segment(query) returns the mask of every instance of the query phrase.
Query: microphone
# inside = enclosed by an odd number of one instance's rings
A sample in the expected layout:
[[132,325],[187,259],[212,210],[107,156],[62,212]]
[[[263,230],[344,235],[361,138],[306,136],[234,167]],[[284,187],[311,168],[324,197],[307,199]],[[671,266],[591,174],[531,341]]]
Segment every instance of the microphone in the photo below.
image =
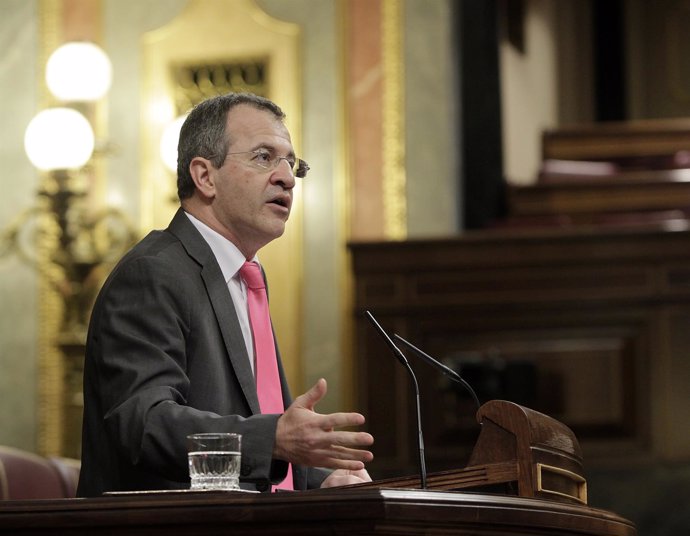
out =
[[420,397],[417,379],[408,361],[402,352],[395,344],[369,311],[364,312],[372,324],[381,335],[386,343],[392,351],[394,356],[404,365],[411,378],[414,386],[416,397],[417,431],[418,435],[418,446],[420,474],[421,489],[427,489],[427,477],[424,453],[424,445],[421,422],[421,412]]
[[420,358],[432,366],[436,368],[449,378],[465,387],[472,397],[472,398],[478,409],[479,409],[481,405],[477,396],[473,388],[456,372],[442,363],[415,346],[411,343],[400,336],[394,333],[393,337],[396,341],[402,343]]

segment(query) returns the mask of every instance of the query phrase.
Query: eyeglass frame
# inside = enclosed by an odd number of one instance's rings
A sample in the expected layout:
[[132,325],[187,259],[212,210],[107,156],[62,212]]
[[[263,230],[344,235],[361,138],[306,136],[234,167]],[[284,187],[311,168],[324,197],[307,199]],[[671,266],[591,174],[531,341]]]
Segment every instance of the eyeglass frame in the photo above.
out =
[[270,156],[272,164],[264,165],[252,158],[249,162],[252,165],[267,171],[276,169],[280,163],[281,160],[285,160],[295,177],[300,178],[305,178],[310,168],[307,162],[300,158],[294,157],[295,160],[294,164],[291,165],[290,161],[292,157],[276,156],[272,156],[272,151],[265,149],[257,149],[255,150],[226,153],[226,158],[233,155],[248,154],[253,154],[257,156],[262,155]]

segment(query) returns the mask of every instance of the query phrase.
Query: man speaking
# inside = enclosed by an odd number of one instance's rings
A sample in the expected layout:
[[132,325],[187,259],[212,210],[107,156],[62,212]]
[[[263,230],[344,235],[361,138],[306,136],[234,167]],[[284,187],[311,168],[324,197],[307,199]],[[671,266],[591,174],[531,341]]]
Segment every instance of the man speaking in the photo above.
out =
[[296,157],[281,109],[269,100],[251,94],[233,93],[203,101],[191,111],[181,130],[178,151],[177,187],[181,205],[167,229],[150,233],[121,260],[105,282],[93,309],[87,341],[84,378],[84,413],[82,463],[78,496],[94,496],[110,491],[188,488],[189,482],[185,437],[191,433],[230,432],[242,434],[241,488],[264,491],[274,488],[301,489],[341,485],[371,480],[364,466],[374,457],[368,449],[374,438],[365,432],[339,430],[364,424],[364,416],[354,413],[318,414],[314,407],[326,395],[327,383],[322,379],[292,402],[268,316],[264,275],[257,254],[262,247],[283,234],[290,213],[296,179],[305,176],[309,168],[304,161]]

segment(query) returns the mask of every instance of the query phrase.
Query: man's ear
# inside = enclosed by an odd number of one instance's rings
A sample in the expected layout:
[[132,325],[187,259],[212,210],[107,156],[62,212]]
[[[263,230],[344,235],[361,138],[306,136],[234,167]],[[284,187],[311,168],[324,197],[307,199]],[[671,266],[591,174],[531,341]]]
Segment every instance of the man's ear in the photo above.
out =
[[206,198],[213,198],[215,195],[215,169],[210,161],[201,157],[194,157],[190,163],[190,174],[199,193]]

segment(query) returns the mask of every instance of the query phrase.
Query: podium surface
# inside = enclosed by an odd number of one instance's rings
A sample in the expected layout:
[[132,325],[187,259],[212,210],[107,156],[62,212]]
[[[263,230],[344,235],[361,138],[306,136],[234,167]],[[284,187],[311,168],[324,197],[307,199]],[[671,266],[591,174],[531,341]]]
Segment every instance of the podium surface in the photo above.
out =
[[110,496],[98,498],[0,502],[0,534],[46,534],[79,535],[103,533],[114,535],[162,534],[207,535],[223,534],[244,535],[271,534],[330,535],[335,534],[364,535],[393,534],[397,535],[440,534],[503,536],[551,535],[558,536],[637,536],[633,524],[613,513],[588,507],[538,499],[474,493],[399,489],[377,489],[340,488],[291,493],[261,494],[233,492],[175,492]]

